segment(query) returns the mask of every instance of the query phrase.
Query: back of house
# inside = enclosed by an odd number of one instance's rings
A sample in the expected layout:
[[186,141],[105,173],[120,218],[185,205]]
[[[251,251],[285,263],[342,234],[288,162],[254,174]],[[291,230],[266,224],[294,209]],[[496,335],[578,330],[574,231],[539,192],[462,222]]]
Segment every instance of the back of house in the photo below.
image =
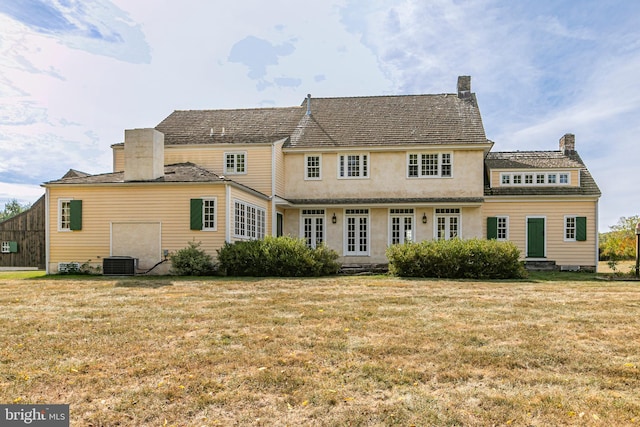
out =
[[560,151],[504,153],[491,152],[493,144],[486,137],[475,94],[471,92],[469,76],[461,76],[455,93],[420,95],[330,98],[306,97],[299,107],[226,110],[175,111],[152,129],[125,130],[124,143],[113,144],[113,171],[105,174],[72,176],[45,183],[47,204],[47,269],[54,273],[74,262],[100,266],[104,258],[127,257],[137,260],[137,269],[165,273],[170,269],[165,256],[195,240],[212,256],[226,242],[261,238],[267,235],[289,235],[304,238],[309,246],[325,245],[337,251],[344,265],[385,266],[387,246],[410,241],[461,238],[494,238],[515,241],[527,261],[545,261],[569,268],[595,268],[597,264],[597,205],[600,192],[575,149],[575,141],[566,135]]

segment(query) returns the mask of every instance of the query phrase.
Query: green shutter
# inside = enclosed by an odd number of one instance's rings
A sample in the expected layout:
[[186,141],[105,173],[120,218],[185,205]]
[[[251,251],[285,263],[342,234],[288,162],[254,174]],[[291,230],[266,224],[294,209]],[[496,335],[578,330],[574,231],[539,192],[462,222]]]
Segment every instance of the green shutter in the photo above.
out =
[[82,200],[70,200],[70,230],[82,230]]
[[201,199],[190,199],[190,230],[202,230],[203,224],[202,216],[203,200]]
[[488,217],[487,220],[487,239],[497,239],[497,217]]
[[9,252],[12,253],[17,253],[18,251],[18,242],[12,241],[10,241],[9,244]]
[[587,234],[586,217],[576,217],[576,241],[586,241],[587,239]]

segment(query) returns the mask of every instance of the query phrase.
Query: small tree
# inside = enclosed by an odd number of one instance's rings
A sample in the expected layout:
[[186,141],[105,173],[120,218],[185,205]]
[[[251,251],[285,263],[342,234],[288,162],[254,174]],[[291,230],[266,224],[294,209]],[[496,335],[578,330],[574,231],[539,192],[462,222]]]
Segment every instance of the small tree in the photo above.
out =
[[4,209],[0,213],[0,221],[3,221],[13,217],[27,210],[31,207],[31,204],[27,204],[21,205],[15,198],[6,203]]
[[628,217],[621,217],[616,225],[610,226],[611,231],[600,235],[600,240],[599,249],[602,260],[611,260],[615,262],[619,260],[633,259],[635,257],[636,245],[636,237],[635,232],[636,226],[640,221],[640,215]]

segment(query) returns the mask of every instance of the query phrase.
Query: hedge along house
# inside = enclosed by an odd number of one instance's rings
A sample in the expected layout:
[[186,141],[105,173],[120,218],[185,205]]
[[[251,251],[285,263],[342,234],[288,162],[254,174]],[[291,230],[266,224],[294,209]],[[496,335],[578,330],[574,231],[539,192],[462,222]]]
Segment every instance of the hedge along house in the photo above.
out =
[[[391,244],[432,239],[471,238],[496,238],[514,240],[527,259],[551,261],[563,265],[595,268],[597,249],[597,205],[599,191],[576,153],[538,152],[539,163],[526,163],[515,153],[491,153],[493,143],[486,138],[475,95],[470,90],[470,77],[459,77],[457,94],[333,98],[306,98],[299,107],[231,110],[174,111],[154,129],[125,130],[125,143],[113,145],[114,173],[71,177],[45,183],[47,206],[47,268],[51,273],[70,262],[100,263],[101,257],[130,256],[138,259],[141,271],[163,260],[164,254],[185,247],[189,241],[202,242],[202,248],[214,256],[224,242],[284,234],[304,238],[309,246],[324,244],[337,251],[343,264],[386,264],[385,250]],[[541,223],[535,218],[544,218],[544,252],[527,251],[527,234]],[[502,176],[522,174],[519,186],[504,182]],[[544,185],[524,177],[536,171],[545,176]],[[577,234],[573,240],[568,230],[557,231],[558,221]],[[153,271],[168,272],[167,262]],[[575,217],[575,227],[565,217]],[[581,240],[583,228],[587,239]]]

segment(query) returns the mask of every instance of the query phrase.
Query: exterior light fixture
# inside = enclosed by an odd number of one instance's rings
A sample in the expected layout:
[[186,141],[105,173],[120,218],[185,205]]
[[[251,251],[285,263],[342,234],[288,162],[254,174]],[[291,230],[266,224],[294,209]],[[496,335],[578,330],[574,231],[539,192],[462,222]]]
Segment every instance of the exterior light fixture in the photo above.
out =
[[422,219],[422,223],[425,224],[427,223],[427,218],[426,213],[423,213]]
[[335,212],[334,211],[332,218],[332,223],[335,224],[337,223],[337,220]]

